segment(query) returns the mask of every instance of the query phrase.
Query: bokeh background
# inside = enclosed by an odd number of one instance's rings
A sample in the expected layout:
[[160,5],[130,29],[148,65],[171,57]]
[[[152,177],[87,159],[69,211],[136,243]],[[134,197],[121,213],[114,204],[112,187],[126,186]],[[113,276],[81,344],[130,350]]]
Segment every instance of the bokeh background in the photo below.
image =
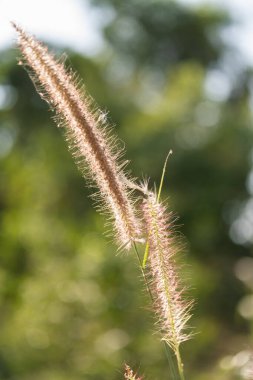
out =
[[80,380],[122,379],[123,363],[126,362],[150,379],[171,379],[163,348],[154,332],[153,321],[134,254],[116,254],[116,247],[104,234],[104,218],[95,212],[83,179],[74,164],[60,130],[56,128],[46,103],[39,98],[26,72],[17,65],[17,51],[9,20],[13,19],[48,44],[56,54],[68,53],[67,63],[75,69],[102,110],[106,112],[118,135],[125,143],[132,173],[139,178],[150,178],[150,183],[159,182],[164,159],[171,148],[174,153],[169,162],[163,193],[170,207],[180,216],[178,230],[184,235],[186,274],[192,295],[196,300],[192,322],[197,335],[182,347],[187,380],[243,380],[251,361],[253,316],[253,261],[252,252],[253,230],[253,51],[253,3],[245,0],[221,2],[209,1],[122,0],[58,1],[0,0],[1,39],[0,85],[0,378],[6,380]]

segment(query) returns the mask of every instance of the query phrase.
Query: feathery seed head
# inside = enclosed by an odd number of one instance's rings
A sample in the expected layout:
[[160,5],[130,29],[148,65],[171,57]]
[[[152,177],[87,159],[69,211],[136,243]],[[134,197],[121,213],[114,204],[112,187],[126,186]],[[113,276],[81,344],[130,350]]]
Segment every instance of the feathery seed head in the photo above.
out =
[[56,60],[46,47],[39,42],[33,37],[27,34],[19,27],[12,23],[18,34],[18,45],[23,57],[22,64],[28,67],[29,73],[39,93],[51,106],[55,111],[59,120],[58,125],[64,126],[70,149],[83,173],[88,174],[93,183],[98,187],[102,204],[110,213],[116,233],[117,240],[121,246],[129,249],[132,242],[140,238],[140,223],[136,217],[128,186],[131,180],[127,178],[123,171],[124,163],[118,163],[123,151],[117,147],[117,142],[109,136],[105,123],[105,119],[102,112],[95,109],[90,98],[83,89],[76,85],[75,74],[66,71],[62,62]]
[[165,206],[157,201],[157,196],[153,193],[149,192],[148,196],[143,202],[142,206],[146,231],[148,237],[149,251],[150,286],[156,315],[158,319],[158,326],[163,335],[162,340],[165,340],[172,349],[177,353],[180,343],[190,338],[190,334],[186,333],[186,325],[190,317],[190,311],[193,303],[184,299],[184,288],[182,288],[180,279],[177,270],[177,266],[175,256],[177,249],[174,242],[172,226],[172,215],[167,213]]
[[137,377],[137,374],[134,374],[133,370],[126,364],[125,365],[125,369],[124,378],[127,380],[143,380],[143,377]]

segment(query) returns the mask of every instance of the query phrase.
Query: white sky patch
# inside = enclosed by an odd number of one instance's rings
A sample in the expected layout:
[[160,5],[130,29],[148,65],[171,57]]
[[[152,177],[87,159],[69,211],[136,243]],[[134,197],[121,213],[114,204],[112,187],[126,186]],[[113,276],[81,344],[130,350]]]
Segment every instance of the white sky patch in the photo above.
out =
[[[94,8],[89,5],[89,0],[0,0],[0,50],[13,44],[15,38],[15,34],[11,27],[9,22],[12,20],[24,27],[25,29],[44,41],[59,45],[63,47],[68,47],[77,51],[91,55],[95,54],[102,49],[104,43],[101,31],[102,26],[110,19],[111,14],[105,11],[105,8]],[[253,66],[253,0],[177,0],[185,5],[194,6],[205,4],[210,4],[223,9],[227,9],[236,22],[230,29],[229,27],[224,35],[225,41],[238,49],[247,63]]]
[[45,41],[65,47],[69,47],[82,53],[93,54],[100,50],[103,45],[102,35],[100,29],[103,24],[100,12],[93,9],[89,6],[88,1],[79,0],[0,0],[0,50],[12,45],[15,38],[15,33],[10,24],[10,21],[14,21],[28,32]]

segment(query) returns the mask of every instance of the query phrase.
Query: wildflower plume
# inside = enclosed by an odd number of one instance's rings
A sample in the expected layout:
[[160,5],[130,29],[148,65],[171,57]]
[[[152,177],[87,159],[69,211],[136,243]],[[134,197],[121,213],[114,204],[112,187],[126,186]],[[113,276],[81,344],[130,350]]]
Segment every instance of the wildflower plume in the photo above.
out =
[[126,363],[125,365],[125,371],[124,376],[125,380],[143,380],[143,377],[138,377],[138,376],[136,373],[135,375],[133,371]]
[[189,339],[190,335],[186,330],[186,325],[190,317],[190,311],[193,303],[184,299],[184,289],[181,284],[179,276],[177,273],[177,266],[175,259],[176,250],[172,229],[172,215],[167,213],[166,208],[163,204],[159,203],[155,194],[150,191],[142,204],[145,225],[148,238],[149,250],[150,286],[151,293],[159,328],[162,334],[162,339],[172,348],[177,358],[179,369],[182,373],[182,365],[179,351],[179,347],[182,342]]
[[93,183],[98,187],[100,195],[96,194],[102,202],[103,208],[109,211],[115,228],[117,240],[122,247],[130,248],[132,242],[140,237],[140,225],[135,213],[128,186],[131,181],[127,178],[123,170],[125,163],[119,161],[123,151],[117,146],[117,141],[108,134],[108,129],[100,111],[95,109],[89,96],[85,94],[85,90],[76,84],[75,74],[66,71],[63,64],[55,59],[48,49],[33,37],[27,34],[19,27],[12,23],[18,34],[18,44],[23,57],[21,64],[25,65],[40,94],[51,106],[56,112],[59,121],[58,125],[65,128],[68,143],[73,155],[84,174],[88,174]]

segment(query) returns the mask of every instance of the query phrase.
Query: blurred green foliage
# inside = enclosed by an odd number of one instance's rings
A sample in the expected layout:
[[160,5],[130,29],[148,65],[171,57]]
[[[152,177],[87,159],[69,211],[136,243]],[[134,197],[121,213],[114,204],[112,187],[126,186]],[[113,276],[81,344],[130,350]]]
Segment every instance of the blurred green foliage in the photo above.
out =
[[[180,216],[178,231],[185,235],[186,254],[184,259],[190,266],[186,273],[193,297],[197,299],[192,323],[198,334],[182,348],[188,380],[237,379],[250,349],[253,312],[252,241],[253,237],[252,216],[253,173],[252,77],[251,69],[239,60],[236,52],[228,48],[221,39],[220,32],[230,21],[227,15],[206,6],[194,10],[179,5],[175,2],[130,0],[125,2],[113,0],[94,1],[92,5],[110,13],[110,21],[103,30],[107,46],[100,55],[91,59],[71,52],[69,62],[83,79],[88,90],[102,109],[110,111],[109,120],[116,123],[115,129],[125,143],[132,173],[140,178],[149,176],[151,185],[159,182],[164,159],[171,148],[174,153],[169,162],[163,197],[168,197],[168,206]],[[94,212],[85,183],[78,172],[67,149],[60,130],[55,127],[47,106],[39,97],[26,73],[16,65],[16,53],[13,49],[2,53],[0,68],[0,235],[0,378],[17,380],[122,379],[122,365],[125,361],[151,379],[169,379],[169,371],[162,345],[154,331],[152,315],[134,253],[116,255],[116,247],[104,234],[104,218]]]

